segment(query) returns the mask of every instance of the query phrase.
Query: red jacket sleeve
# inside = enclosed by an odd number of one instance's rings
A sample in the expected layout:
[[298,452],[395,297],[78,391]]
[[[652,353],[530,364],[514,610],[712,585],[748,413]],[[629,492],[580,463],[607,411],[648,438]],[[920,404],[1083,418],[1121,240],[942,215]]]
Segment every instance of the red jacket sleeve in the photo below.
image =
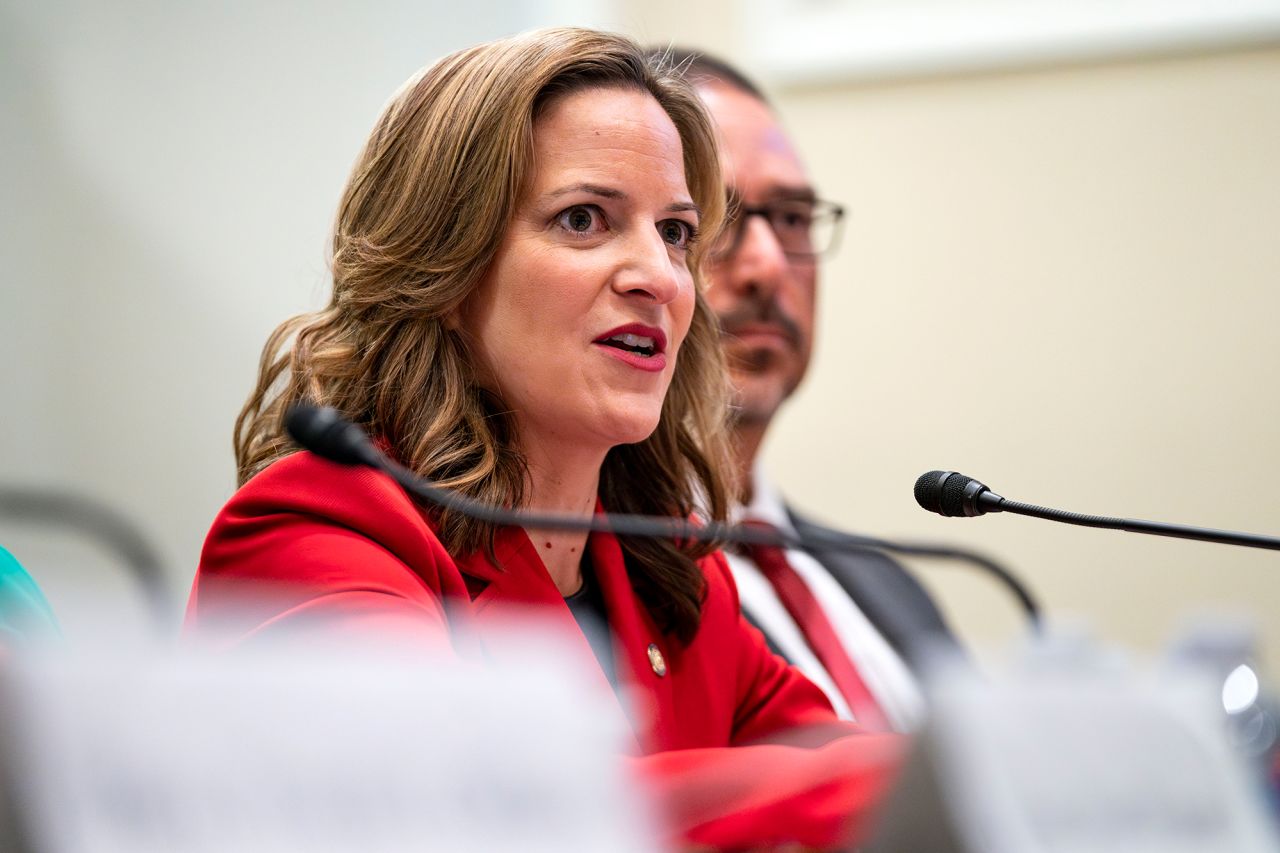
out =
[[774,745],[668,751],[632,760],[634,773],[651,789],[675,841],[719,849],[741,849],[793,844],[816,849],[843,849],[868,838],[879,806],[899,771],[906,739],[894,734],[856,734],[842,737],[816,749]]
[[449,634],[445,603],[454,596],[464,595],[449,557],[406,495],[382,476],[370,470],[347,468],[298,453],[271,466],[242,488],[220,512],[207,538],[188,605],[186,631],[238,641],[282,633],[386,641],[447,645]]
[[653,792],[675,840],[720,849],[736,849],[791,843],[822,849],[840,847],[866,837],[873,814],[895,776],[905,741],[898,735],[866,735],[856,725],[838,720],[823,692],[768,648],[761,633],[742,617],[732,574],[721,554],[703,561],[708,587],[699,637],[682,653],[683,665],[700,668],[695,677],[710,703],[727,702],[729,748],[667,749],[632,761],[634,771]]

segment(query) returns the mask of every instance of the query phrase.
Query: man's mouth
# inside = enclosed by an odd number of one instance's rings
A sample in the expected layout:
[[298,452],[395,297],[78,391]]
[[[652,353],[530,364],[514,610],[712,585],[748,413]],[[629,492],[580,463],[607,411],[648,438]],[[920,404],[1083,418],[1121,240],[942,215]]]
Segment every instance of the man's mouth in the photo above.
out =
[[738,341],[748,344],[772,341],[780,341],[794,347],[797,343],[797,336],[793,329],[780,324],[768,323],[748,323],[722,329],[722,335],[730,341]]
[[718,316],[721,327],[721,333],[731,344],[735,338],[748,345],[755,341],[766,344],[770,339],[783,341],[789,347],[799,349],[802,336],[799,325],[772,300],[765,302],[749,300]]

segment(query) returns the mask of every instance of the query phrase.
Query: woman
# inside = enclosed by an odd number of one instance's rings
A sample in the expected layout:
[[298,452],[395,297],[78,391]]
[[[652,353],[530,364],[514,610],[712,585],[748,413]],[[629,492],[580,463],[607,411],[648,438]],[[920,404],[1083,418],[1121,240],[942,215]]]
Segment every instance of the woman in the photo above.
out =
[[712,130],[696,96],[674,73],[652,67],[635,44],[613,35],[561,28],[504,40],[453,54],[410,81],[386,107],[353,171],[340,206],[333,246],[334,295],[327,309],[284,322],[267,342],[257,387],[236,424],[240,489],[213,523],[192,593],[187,627],[215,624],[249,638],[299,626],[328,632],[393,631],[447,645],[454,620],[466,618],[481,636],[514,605],[536,605],[580,639],[573,612],[591,599],[611,631],[612,645],[592,649],[601,675],[646,699],[650,724],[637,730],[637,770],[655,784],[677,829],[690,841],[730,846],[793,839],[813,845],[842,842],[882,786],[897,746],[880,738],[843,737],[820,749],[760,745],[737,749],[807,724],[837,725],[819,691],[772,654],[742,620],[724,559],[704,544],[498,528],[439,508],[416,505],[385,476],[332,465],[293,448],[282,430],[283,412],[298,399],[334,406],[365,427],[399,461],[426,477],[491,504],[588,516],[601,511],[724,518],[724,375],[714,325],[700,291],[701,233],[715,233],[724,209]]

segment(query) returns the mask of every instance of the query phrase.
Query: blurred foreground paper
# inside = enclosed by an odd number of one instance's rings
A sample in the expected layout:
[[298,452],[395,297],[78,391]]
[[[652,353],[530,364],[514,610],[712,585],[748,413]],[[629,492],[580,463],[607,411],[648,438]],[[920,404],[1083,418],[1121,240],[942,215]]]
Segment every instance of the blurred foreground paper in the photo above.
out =
[[943,667],[929,677],[930,715],[885,814],[877,841],[866,853],[1229,853],[1273,853],[1280,848],[1266,805],[1263,780],[1229,744],[1219,681],[1191,669],[1138,669],[1123,658],[1080,642],[1034,648],[1018,663],[988,680],[960,667]]
[[246,851],[478,851],[653,850],[647,814],[620,777],[616,705],[612,713],[536,638],[522,637],[525,655],[504,654],[502,665],[397,663],[383,655],[352,656],[337,660],[293,653],[200,655],[118,654],[30,657],[13,661],[2,676],[4,816],[0,849],[46,853]]

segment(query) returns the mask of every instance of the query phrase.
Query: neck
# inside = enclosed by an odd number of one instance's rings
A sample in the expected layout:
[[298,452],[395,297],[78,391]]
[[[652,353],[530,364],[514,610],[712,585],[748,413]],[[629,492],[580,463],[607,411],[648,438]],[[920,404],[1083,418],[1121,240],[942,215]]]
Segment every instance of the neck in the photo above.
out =
[[[533,510],[586,518],[594,514],[599,487],[599,478],[604,452],[591,452],[578,448],[550,448],[544,445],[535,445],[525,451],[529,472],[527,508]],[[571,595],[582,586],[581,563],[588,535],[585,531],[554,531],[525,529],[561,595]]]
[[742,505],[749,504],[753,497],[753,481],[752,474],[756,458],[762,447],[768,423],[739,423],[734,427],[732,438],[732,447],[736,478],[737,500]]

